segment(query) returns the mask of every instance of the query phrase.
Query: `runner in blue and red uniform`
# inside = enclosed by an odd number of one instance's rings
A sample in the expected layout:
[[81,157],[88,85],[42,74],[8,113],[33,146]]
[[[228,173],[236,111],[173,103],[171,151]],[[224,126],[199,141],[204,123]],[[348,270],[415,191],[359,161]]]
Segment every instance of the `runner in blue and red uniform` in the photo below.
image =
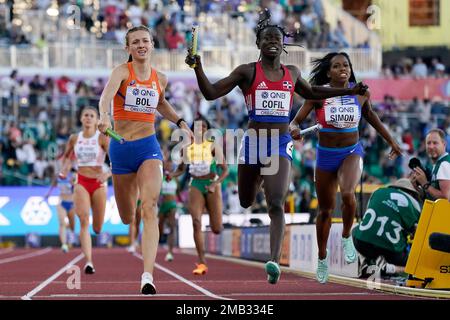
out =
[[[289,35],[279,26],[269,24],[269,16],[259,22],[257,27],[256,44],[260,52],[260,59],[256,62],[240,65],[226,77],[212,84],[204,73],[199,55],[193,56],[190,50],[185,62],[190,65],[195,64],[194,70],[200,90],[207,100],[213,100],[225,95],[237,86],[241,89],[244,95],[249,115],[248,130],[244,136],[239,156],[238,173],[238,186],[240,203],[242,207],[247,208],[252,205],[263,181],[270,220],[270,259],[265,266],[265,270],[268,275],[268,282],[274,284],[278,282],[281,273],[279,263],[285,226],[284,213],[284,203],[290,180],[290,171],[292,156],[292,143],[288,128],[294,92],[308,99],[323,99],[336,96],[350,94],[364,94],[367,87],[361,83],[352,88],[337,88],[311,87],[301,76],[300,71],[296,66],[290,65],[286,66],[281,64],[280,57],[284,49],[284,38]],[[275,166],[275,170],[271,172],[270,168]]]
[[[340,97],[324,99],[306,100],[289,126],[292,138],[300,139],[299,125],[314,108],[316,114],[317,122],[323,126],[319,131],[319,143],[317,149],[315,180],[319,206],[319,212],[316,222],[317,237],[319,256],[316,278],[321,283],[326,283],[328,279],[328,261],[327,242],[331,225],[332,213],[336,203],[337,186],[339,186],[342,198],[342,213],[343,221],[342,242],[344,258],[347,263],[356,262],[357,254],[353,244],[350,232],[356,212],[356,206],[355,189],[361,177],[364,151],[359,140],[358,126],[362,115],[367,121],[388,143],[392,149],[389,155],[392,159],[401,154],[401,150],[399,146],[389,133],[371,107],[369,90],[364,93],[356,92]],[[352,89],[357,85],[349,56],[345,53],[334,52],[314,61],[314,67],[311,74],[311,85],[322,86],[326,88]]]

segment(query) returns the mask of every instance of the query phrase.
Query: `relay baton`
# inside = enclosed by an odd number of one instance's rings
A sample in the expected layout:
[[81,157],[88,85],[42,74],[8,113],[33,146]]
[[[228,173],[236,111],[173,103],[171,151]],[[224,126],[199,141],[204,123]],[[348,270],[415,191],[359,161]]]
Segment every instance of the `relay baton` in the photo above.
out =
[[121,144],[123,144],[125,141],[125,139],[116,132],[110,128],[109,128],[105,131],[106,135],[108,135],[109,136],[120,143]]
[[[198,38],[198,26],[197,24],[193,24],[192,26],[191,33],[191,38],[192,44],[191,42],[192,47],[191,48],[191,52],[192,56],[195,56],[197,54]],[[195,63],[189,66],[192,68],[195,68],[196,64]]]
[[307,134],[311,132],[313,132],[317,130],[319,130],[323,127],[322,126],[321,124],[316,124],[316,125],[309,127],[300,131],[300,134],[303,135]]

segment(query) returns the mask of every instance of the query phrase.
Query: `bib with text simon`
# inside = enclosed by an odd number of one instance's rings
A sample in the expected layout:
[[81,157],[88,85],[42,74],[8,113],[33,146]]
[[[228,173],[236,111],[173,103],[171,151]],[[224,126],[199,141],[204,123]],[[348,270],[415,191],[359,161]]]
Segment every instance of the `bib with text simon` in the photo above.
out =
[[325,120],[326,124],[333,126],[337,128],[350,128],[357,127],[360,119],[360,112],[359,107],[354,97],[333,97],[325,100],[324,109],[325,116]]

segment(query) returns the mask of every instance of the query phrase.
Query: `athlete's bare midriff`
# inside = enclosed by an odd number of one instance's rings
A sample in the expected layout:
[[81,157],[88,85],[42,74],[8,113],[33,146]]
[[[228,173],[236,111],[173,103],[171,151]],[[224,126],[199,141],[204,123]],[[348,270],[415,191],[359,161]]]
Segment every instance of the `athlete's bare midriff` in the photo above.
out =
[[163,195],[162,200],[162,202],[175,201],[176,201],[176,195]]
[[215,179],[216,175],[216,173],[210,173],[205,175],[199,176],[190,175],[195,179],[202,180],[211,180]]
[[267,136],[270,136],[271,132],[271,129],[276,129],[279,131],[279,135],[281,135],[288,132],[289,123],[283,123],[263,122],[259,122],[251,120],[249,120],[248,127],[250,129],[255,129],[258,134],[258,135],[263,134],[264,134],[264,131],[260,131],[259,129],[266,129],[267,131]]
[[126,140],[129,141],[137,140],[155,134],[155,128],[153,123],[147,122],[136,121],[124,120],[115,120],[114,125],[114,130]]
[[319,145],[323,147],[336,148],[341,148],[354,145],[359,141],[359,135],[358,130],[354,132],[345,132],[341,133],[329,132],[320,132],[319,137]]
[[89,166],[83,167],[83,166],[78,168],[78,174],[88,178],[96,178],[100,173],[101,175],[103,171],[102,166]]

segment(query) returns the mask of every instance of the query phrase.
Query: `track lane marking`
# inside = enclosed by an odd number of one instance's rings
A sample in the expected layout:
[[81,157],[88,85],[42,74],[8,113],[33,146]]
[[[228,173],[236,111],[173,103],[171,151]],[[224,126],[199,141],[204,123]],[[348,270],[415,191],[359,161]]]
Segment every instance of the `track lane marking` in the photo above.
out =
[[3,264],[11,262],[17,261],[34,257],[42,255],[47,253],[51,251],[53,249],[49,247],[44,249],[43,249],[36,252],[33,252],[8,258],[0,259],[0,264]]
[[55,273],[35,288],[29,292],[25,295],[20,298],[23,300],[31,300],[31,299],[34,295],[40,291],[53,281],[53,280],[57,278],[63,273],[69,269],[69,268],[80,260],[84,257],[84,253],[80,253],[80,254]]
[[[224,300],[233,300],[233,299],[220,296],[217,295],[201,287],[172,271],[162,266],[157,263],[155,263],[155,267],[160,270],[172,276],[186,284],[190,286],[199,291],[205,295],[215,299]],[[133,257],[134,256],[142,260],[143,260],[143,256],[137,253],[133,253]]]

